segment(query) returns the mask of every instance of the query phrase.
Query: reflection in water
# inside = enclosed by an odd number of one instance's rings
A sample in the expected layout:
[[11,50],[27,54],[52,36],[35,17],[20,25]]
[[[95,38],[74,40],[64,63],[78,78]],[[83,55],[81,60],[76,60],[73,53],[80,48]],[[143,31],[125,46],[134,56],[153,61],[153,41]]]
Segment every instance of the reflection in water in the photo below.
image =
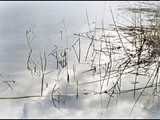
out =
[[[128,118],[133,105],[135,102],[137,95],[142,93],[138,90],[143,90],[142,86],[150,73],[145,73],[145,76],[137,76],[140,78],[135,81],[134,64],[136,58],[126,57],[126,51],[134,51],[133,47],[125,43],[126,50],[118,38],[116,29],[114,25],[109,26],[108,23],[114,24],[111,16],[119,13],[114,9],[125,2],[42,2],[7,2],[9,3],[3,2],[0,14],[1,18],[0,37],[1,46],[0,67],[1,98],[6,99],[6,102],[0,101],[2,114],[0,112],[0,118]],[[132,116],[134,118],[159,118],[158,111],[155,111],[156,106],[155,102],[147,102],[153,97],[152,101],[156,99],[151,93],[145,104],[144,100],[151,91],[147,89],[134,108]],[[125,22],[123,18],[116,18],[123,24]],[[109,5],[111,5],[113,14],[109,11]],[[123,35],[123,43],[128,42],[124,37]],[[144,105],[148,104],[148,107],[144,109]],[[10,116],[3,114],[4,113],[10,113]],[[128,76],[128,73],[133,73],[133,75]],[[149,109],[149,106],[152,106],[153,110]],[[129,92],[134,91],[134,95]],[[136,53],[132,52],[132,56]],[[134,89],[127,89],[129,88],[133,88],[135,85]],[[121,29],[125,29],[118,26]],[[137,80],[143,80],[143,82]],[[152,84],[153,86],[158,84]]]

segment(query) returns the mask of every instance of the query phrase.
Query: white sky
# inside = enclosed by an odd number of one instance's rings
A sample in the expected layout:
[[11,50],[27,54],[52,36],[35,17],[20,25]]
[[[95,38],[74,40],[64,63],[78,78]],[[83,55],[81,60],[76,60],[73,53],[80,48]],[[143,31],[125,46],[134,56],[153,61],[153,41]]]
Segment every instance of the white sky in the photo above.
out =
[[[86,20],[86,10],[87,10],[90,21],[95,21],[96,18],[100,25],[100,22],[103,17],[103,10],[105,3],[104,1],[84,2],[80,1],[72,2],[45,2],[47,1],[39,2],[30,2],[22,1],[24,2],[16,1],[13,2],[9,1],[6,2],[2,1],[0,3],[0,73],[3,77],[0,77],[1,85],[0,85],[2,93],[0,93],[1,96],[18,95],[38,94],[40,86],[40,78],[31,76],[26,67],[26,63],[29,51],[26,40],[25,35],[26,29],[28,29],[31,25],[35,25],[35,30],[37,37],[32,45],[35,49],[35,55],[39,54],[39,51],[45,50],[49,53],[52,48],[47,38],[53,39],[56,44],[60,46],[64,46],[63,41],[58,40],[60,39],[59,31],[64,30],[64,25],[63,27],[62,20],[64,19],[67,25],[68,33],[69,38],[70,36],[70,43],[74,43],[73,42],[78,39],[72,34],[75,33],[84,32],[88,31],[88,28]],[[116,108],[114,99],[111,103],[108,109],[101,109],[100,99],[101,97],[100,95],[96,95],[80,96],[78,100],[76,100],[75,96],[71,97],[67,100],[66,105],[62,109],[67,115],[55,108],[50,98],[29,99],[15,100],[0,100],[0,118],[128,118],[130,110],[134,101],[129,94],[122,96],[122,102],[121,100]],[[134,110],[133,118],[160,118],[160,115],[142,109],[143,105],[149,104],[148,106],[149,108],[151,103],[152,105],[150,97],[144,103],[142,99],[139,104]],[[122,5],[129,3],[125,1],[118,2],[120,1],[115,2],[107,1],[105,8],[108,9],[110,4],[113,10],[119,7],[117,5]],[[17,80],[17,84],[12,84],[13,91],[5,84],[2,82],[5,80],[13,80],[13,79]],[[106,24],[113,22],[109,12],[105,11],[105,16]],[[57,77],[57,70],[54,75],[44,78],[49,82],[53,81],[53,78]],[[91,79],[88,75],[84,76],[80,76],[80,72],[76,74],[80,80]],[[104,95],[103,108],[105,108],[108,97]],[[47,94],[53,88],[52,83],[45,92]],[[59,86],[63,88],[64,90],[66,86],[66,82],[65,82]],[[97,88],[97,84],[93,84],[93,88],[87,87],[93,90]],[[70,87],[69,92],[74,92],[75,88]],[[49,63],[50,67],[55,63]],[[85,69],[85,65],[84,68],[80,66],[80,69]],[[88,86],[83,86],[81,89]],[[102,111],[103,114],[99,113]],[[113,12],[117,12],[116,10]],[[38,64],[38,58],[37,61]]]

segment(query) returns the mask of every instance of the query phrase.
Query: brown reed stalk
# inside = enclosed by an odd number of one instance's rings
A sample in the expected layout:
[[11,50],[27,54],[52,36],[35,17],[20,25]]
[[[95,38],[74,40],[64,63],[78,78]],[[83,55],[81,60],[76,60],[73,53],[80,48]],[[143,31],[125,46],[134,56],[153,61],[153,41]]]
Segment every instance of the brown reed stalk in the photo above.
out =
[[81,46],[80,37],[79,40],[79,57],[78,61],[80,64],[81,56]]
[[76,98],[78,101],[78,95],[79,97],[78,90],[78,80],[77,78],[76,85]]
[[41,55],[41,52],[40,55],[41,67],[42,76],[41,85],[41,96],[43,96],[43,87],[44,79],[44,75],[43,62]]
[[[79,57],[76,51],[74,46],[76,45],[78,41],[80,41],[80,36],[77,41],[72,45],[74,51],[78,61],[80,61],[80,45],[79,46]],[[80,42],[78,43],[80,44]]]

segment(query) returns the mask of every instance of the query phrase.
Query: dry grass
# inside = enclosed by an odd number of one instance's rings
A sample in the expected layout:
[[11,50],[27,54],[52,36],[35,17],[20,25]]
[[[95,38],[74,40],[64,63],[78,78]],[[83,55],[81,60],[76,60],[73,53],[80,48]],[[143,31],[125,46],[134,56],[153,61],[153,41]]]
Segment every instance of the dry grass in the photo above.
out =
[[[157,15],[159,8],[147,6],[144,2],[141,7],[130,8],[128,7],[120,9],[121,10],[129,13],[133,21],[129,21],[127,25],[123,25],[116,22],[115,15],[110,6],[110,12],[112,17],[113,23],[110,28],[104,28],[104,17],[100,27],[91,28],[91,24],[87,10],[86,11],[86,15],[88,28],[88,32],[80,34],[73,34],[78,37],[77,41],[72,45],[75,55],[77,59],[77,63],[73,63],[73,80],[71,75],[69,72],[69,63],[68,59],[69,55],[69,43],[67,29],[65,21],[63,21],[65,31],[66,47],[62,49],[58,49],[58,46],[56,45],[50,40],[51,44],[54,48],[46,57],[46,53],[44,50],[43,58],[40,52],[40,62],[41,70],[37,70],[37,65],[32,58],[32,54],[33,50],[30,43],[34,40],[35,36],[33,32],[33,27],[26,31],[26,37],[28,46],[30,51],[28,56],[27,63],[27,68],[32,74],[41,71],[40,78],[41,76],[41,82],[40,95],[11,97],[0,97],[0,99],[17,99],[39,97],[51,97],[53,102],[54,106],[59,109],[63,102],[65,104],[66,99],[70,96],[74,96],[78,99],[79,95],[87,95],[92,93],[97,94],[104,94],[109,95],[109,99],[107,103],[107,107],[108,107],[112,98],[116,98],[118,103],[119,95],[130,92],[135,100],[135,102],[131,110],[129,117],[131,117],[133,111],[138,101],[145,91],[145,90],[153,87],[156,91],[151,95],[159,97],[160,87],[159,71],[160,63],[159,65],[160,51],[160,28],[159,30],[160,22],[160,15]],[[44,87],[45,75],[53,72],[47,72],[47,59],[51,54],[56,60],[56,68],[58,72],[57,77],[65,68],[66,72],[65,76],[67,84],[65,93],[61,93],[61,88],[59,88],[59,84],[64,77],[60,80],[57,79],[57,83],[53,87],[51,94],[47,95],[43,95]],[[79,70],[75,68],[77,64],[85,64],[92,66],[90,70],[82,71],[82,75],[86,73],[91,72],[93,77],[98,76],[99,80],[93,80],[85,82],[80,82],[75,74]],[[88,85],[92,85],[92,83],[99,83],[100,88],[99,92],[95,91],[89,92],[79,93],[81,86]],[[123,88],[125,85],[123,81],[124,77],[129,76],[134,74],[134,80],[131,82],[132,88],[124,89]],[[82,57],[83,53],[83,40],[90,40],[90,41],[86,50],[85,58]],[[68,86],[74,86],[76,90],[76,94],[68,94]],[[144,76],[149,77],[144,81],[139,81],[139,76]],[[63,40],[63,35],[61,30],[60,34],[61,36],[61,40]],[[137,96],[136,91],[141,91]],[[101,107],[103,105],[101,97]],[[110,34],[112,31],[114,35]],[[106,61],[102,63],[103,59]],[[141,86],[138,85],[142,82]],[[154,70],[151,69],[153,66]]]

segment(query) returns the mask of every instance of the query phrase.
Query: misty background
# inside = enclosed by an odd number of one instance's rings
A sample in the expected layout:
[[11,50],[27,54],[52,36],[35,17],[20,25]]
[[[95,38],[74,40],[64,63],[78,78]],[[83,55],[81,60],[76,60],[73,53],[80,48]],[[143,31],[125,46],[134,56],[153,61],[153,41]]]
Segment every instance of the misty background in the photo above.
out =
[[[63,22],[65,21],[67,29],[68,35],[69,45],[70,49],[72,45],[77,39],[74,33],[88,32],[88,28],[86,16],[86,10],[87,10],[90,21],[94,22],[97,21],[97,26],[100,26],[102,18],[106,19],[105,20],[105,25],[107,26],[111,23],[113,23],[109,10],[110,5],[114,12],[118,14],[117,8],[121,7],[126,4],[134,4],[137,2],[117,1],[113,2],[109,1],[98,1],[88,2],[78,1],[58,2],[44,1],[33,2],[22,1],[24,2],[16,1],[12,2],[10,1],[6,2],[2,1],[0,3],[0,81],[0,96],[4,97],[7,96],[14,96],[35,95],[39,94],[41,81],[39,77],[33,76],[27,71],[27,66],[26,64],[29,52],[29,50],[25,34],[28,28],[34,25],[34,32],[36,36],[31,45],[34,51],[33,55],[33,59],[39,63],[39,53],[44,51],[48,54],[54,49],[49,40],[49,39],[53,41],[57,46],[65,47],[65,35],[63,35],[63,40],[61,40],[61,36],[60,31],[65,31]],[[129,94],[123,94],[116,107],[116,100],[112,100],[108,108],[106,108],[107,101],[109,96],[105,95],[85,95],[79,96],[78,101],[75,96],[71,96],[67,98],[65,103],[60,110],[54,107],[54,106],[50,97],[42,98],[32,98],[13,100],[0,100],[1,111],[0,114],[0,118],[128,118],[131,107],[134,102],[133,95]],[[152,100],[149,96],[145,101],[141,100],[135,108],[133,113],[132,118],[160,118],[160,114],[154,111],[144,110],[143,107],[148,104],[148,108],[155,108],[156,104],[152,106]],[[48,82],[49,86],[45,91],[45,94],[49,93],[53,86],[55,81],[53,79],[57,77],[58,70],[56,72],[55,62],[52,57],[50,57],[47,64],[48,69],[55,69],[55,74],[49,75],[44,79]],[[77,72],[77,78],[81,80],[82,83],[91,80],[92,78],[89,73],[82,76]],[[80,90],[88,89],[92,90],[96,89],[99,84],[95,83],[90,86],[82,86]],[[69,57],[70,66],[76,59],[76,58],[72,50]],[[7,80],[14,80],[17,82],[15,84],[11,83],[12,90],[9,86],[3,82]],[[69,93],[75,93],[75,87],[71,86],[67,88]],[[67,84],[65,80],[60,86],[61,88],[65,90]],[[80,72],[87,68],[85,65],[77,66],[80,70]],[[103,96],[103,106],[100,102]],[[117,19],[123,23],[123,19]],[[66,71],[62,71],[62,77],[65,72]],[[104,8],[106,10],[104,13]]]

